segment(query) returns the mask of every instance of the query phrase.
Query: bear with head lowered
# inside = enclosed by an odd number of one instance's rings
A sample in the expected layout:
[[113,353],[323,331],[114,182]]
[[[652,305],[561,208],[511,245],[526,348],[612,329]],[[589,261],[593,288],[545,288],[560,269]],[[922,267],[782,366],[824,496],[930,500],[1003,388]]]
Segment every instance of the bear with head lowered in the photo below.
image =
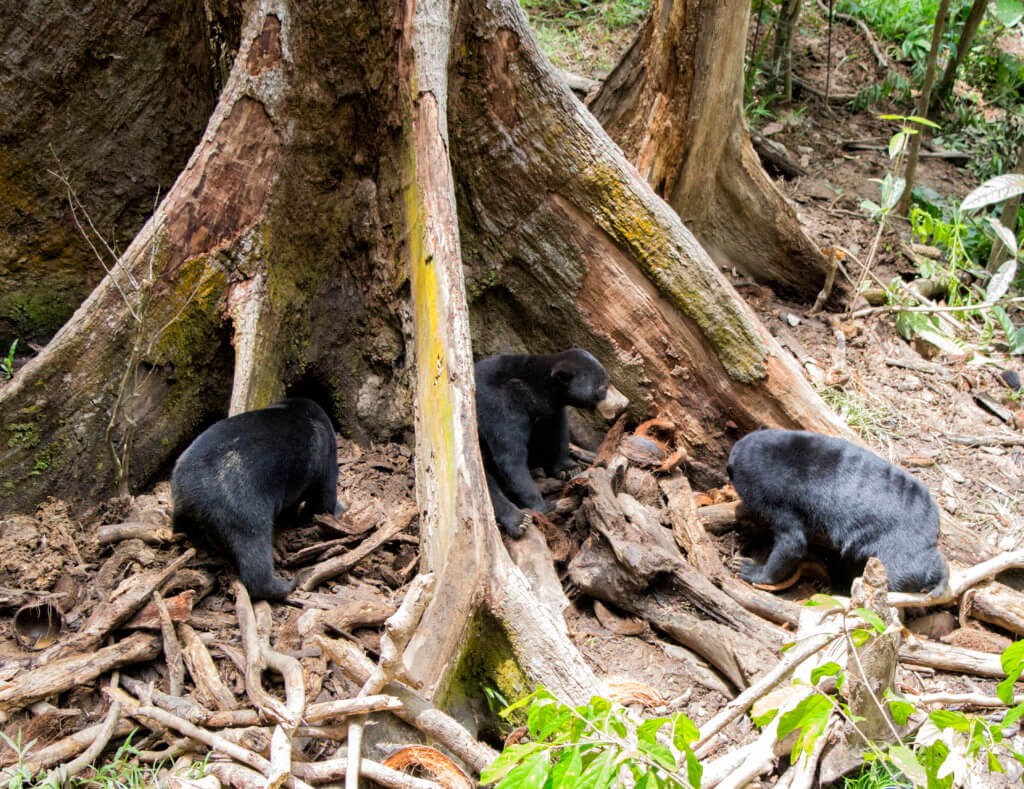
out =
[[272,540],[275,524],[294,516],[302,504],[304,516],[323,513],[339,516],[348,508],[337,500],[337,438],[329,417],[318,404],[305,398],[290,398],[267,408],[246,412],[217,422],[200,434],[177,460],[171,476],[174,528],[205,537],[227,550],[237,566],[241,580],[253,599],[283,600],[295,585],[274,573]]
[[501,355],[482,359],[474,366],[478,432],[490,496],[496,519],[509,536],[516,539],[521,536],[528,516],[524,509],[547,514],[553,507],[543,499],[530,474],[530,468],[542,467],[549,476],[562,476],[575,466],[569,456],[569,433],[566,406],[597,411],[606,418],[611,419],[628,405],[628,400],[610,384],[608,374],[598,360],[585,350],[575,347],[559,353],[540,355]]
[[767,521],[773,533],[773,548],[764,565],[745,559],[739,576],[751,584],[780,584],[794,571],[812,539],[821,539],[839,551],[844,560],[861,564],[874,555],[883,562],[892,591],[939,594],[944,590],[948,575],[947,565],[937,548],[939,510],[925,486],[905,471],[866,449],[840,438],[798,430],[761,429],[744,437],[734,445],[728,461],[728,474],[744,505]]

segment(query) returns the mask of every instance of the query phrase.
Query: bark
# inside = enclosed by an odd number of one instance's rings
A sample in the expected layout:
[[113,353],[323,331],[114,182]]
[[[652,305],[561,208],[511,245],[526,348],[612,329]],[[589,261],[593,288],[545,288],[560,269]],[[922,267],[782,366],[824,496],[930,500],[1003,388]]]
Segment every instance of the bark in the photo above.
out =
[[737,269],[788,295],[812,302],[828,275],[825,259],[801,227],[795,212],[766,176],[751,145],[742,113],[743,61],[750,4],[736,0],[720,3],[700,3],[693,0],[658,0],[646,24],[590,104],[592,111],[652,187],[672,206],[719,266]]
[[[633,398],[635,416],[662,414],[680,426],[678,441],[706,467],[722,467],[736,430],[763,424],[844,432],[787,356],[733,290],[675,213],[660,201],[540,54],[519,7],[511,0],[482,0],[315,4],[305,0],[250,0],[234,65],[202,138],[177,181],[117,264],[49,345],[0,390],[4,510],[29,508],[51,493],[89,502],[113,489],[102,439],[112,412],[123,414],[113,432],[134,428],[132,487],[164,469],[203,424],[225,412],[264,406],[286,393],[312,395],[328,405],[340,431],[359,440],[402,437],[414,422],[423,570],[437,572],[439,589],[405,655],[406,672],[430,699],[455,702],[482,673],[492,674],[507,697],[539,681],[569,700],[585,700],[596,686],[588,668],[509,559],[494,525],[477,444],[472,369],[473,356],[509,350],[552,351],[578,342],[604,362],[617,386]],[[114,409],[128,350],[142,347],[143,381]],[[146,321],[136,320],[132,286],[152,265],[155,283]]]
[[8,7],[0,34],[0,60],[5,66],[0,77],[0,260],[0,346],[6,349],[14,337],[39,342],[52,337],[103,275],[102,268],[70,218],[65,190],[51,172],[62,170],[72,182],[106,240],[121,247],[137,232],[153,208],[156,192],[166,191],[188,159],[217,100],[223,57],[237,46],[239,16],[236,1],[164,0],[117,3],[65,3],[54,0],[32,0]]

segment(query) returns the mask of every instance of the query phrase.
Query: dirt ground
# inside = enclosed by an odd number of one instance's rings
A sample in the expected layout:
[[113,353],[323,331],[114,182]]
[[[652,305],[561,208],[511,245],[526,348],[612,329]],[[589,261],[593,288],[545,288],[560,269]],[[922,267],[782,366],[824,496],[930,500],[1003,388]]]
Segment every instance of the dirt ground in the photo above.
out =
[[[1020,362],[995,351],[988,354],[996,365],[974,366],[939,355],[929,357],[896,334],[891,313],[877,313],[857,320],[810,312],[809,307],[780,301],[769,290],[736,276],[733,281],[785,347],[797,357],[818,389],[879,454],[908,468],[929,487],[942,509],[977,535],[978,549],[987,555],[1021,546],[1024,527],[1021,480],[1024,475],[1024,439],[1020,408],[996,374],[999,367],[1020,371]],[[51,602],[62,611],[64,629],[75,630],[93,601],[140,567],[158,566],[183,548],[176,540],[156,547],[142,546],[112,565],[112,548],[96,541],[100,525],[122,522],[131,512],[116,502],[99,508],[83,519],[72,518],[68,505],[54,501],[33,514],[6,517],[0,525],[0,683],[28,666],[33,652],[15,637],[12,615],[22,604]],[[875,116],[898,108],[882,106],[858,113],[804,94],[792,109],[761,128],[761,134],[785,147],[786,154],[808,171],[808,175],[776,183],[797,208],[812,237],[823,248],[839,246],[864,260],[878,226],[858,209],[862,198],[877,200],[877,186],[867,179],[882,176],[888,163],[884,148],[895,127]],[[565,613],[572,639],[599,676],[610,683],[633,682],[658,691],[657,713],[684,711],[699,724],[719,709],[730,689],[699,660],[645,626],[601,610],[569,589],[574,605]],[[339,490],[352,507],[339,524],[305,524],[281,532],[279,566],[292,573],[301,550],[327,544],[325,550],[349,550],[402,502],[414,502],[413,462],[408,448],[396,445],[362,447],[341,439]],[[416,574],[418,539],[415,523],[316,593],[367,600],[381,613],[400,602],[402,588]],[[838,24],[833,45],[831,91],[849,94],[885,76],[859,33]],[[205,549],[196,567],[208,576],[209,591],[198,598],[193,610],[211,633],[233,627],[232,569]],[[797,44],[795,72],[805,84],[824,91],[825,38],[823,30],[809,21]],[[947,160],[924,159],[918,177],[941,194],[962,197],[978,182],[967,170]],[[884,239],[875,272],[884,280],[914,272],[903,251],[909,241],[906,223],[899,223]],[[994,682],[960,676],[903,672],[899,680],[920,690],[994,690]],[[78,723],[67,716],[37,716],[25,738],[54,739]],[[373,654],[379,645],[379,622],[352,623],[345,632]],[[101,707],[96,688],[82,687],[64,705],[87,715]],[[274,606],[275,623],[283,625],[279,640],[285,647],[302,609]],[[728,563],[749,546],[734,533],[719,540]],[[242,676],[230,661],[219,662],[228,685],[241,688]],[[806,596],[827,586],[805,583],[786,593],[791,597]],[[1009,412],[1008,423],[978,402],[986,397]],[[967,436],[999,439],[989,446],[973,447],[955,439]],[[147,502],[166,508],[166,483]],[[852,141],[877,144],[878,150],[850,150],[843,144]],[[8,735],[27,723],[25,717],[15,717],[3,728]],[[311,562],[324,557],[309,551],[302,559]],[[159,678],[158,668],[139,678]],[[840,351],[837,332],[842,332],[845,351]],[[838,383],[828,387],[830,371]]]

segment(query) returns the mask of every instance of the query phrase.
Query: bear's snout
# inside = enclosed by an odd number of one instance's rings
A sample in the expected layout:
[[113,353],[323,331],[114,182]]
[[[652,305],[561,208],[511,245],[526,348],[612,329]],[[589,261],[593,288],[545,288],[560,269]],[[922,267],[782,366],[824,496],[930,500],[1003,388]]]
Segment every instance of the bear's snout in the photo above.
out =
[[628,406],[630,400],[612,386],[610,384],[603,399],[597,403],[595,407],[599,414],[606,419],[613,419]]

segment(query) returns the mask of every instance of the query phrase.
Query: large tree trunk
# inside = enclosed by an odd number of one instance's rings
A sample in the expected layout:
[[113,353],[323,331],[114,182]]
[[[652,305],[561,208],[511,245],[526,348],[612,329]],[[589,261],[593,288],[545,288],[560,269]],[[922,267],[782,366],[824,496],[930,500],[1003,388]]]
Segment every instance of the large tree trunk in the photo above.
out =
[[63,171],[77,190],[91,218],[109,242],[123,248],[153,210],[155,193],[169,189],[192,151],[217,100],[221,79],[219,54],[237,47],[238,23],[234,0],[204,3],[199,0],[131,0],[113,4],[28,0],[7,6],[0,35],[0,161],[0,345],[5,351],[12,339],[39,341],[52,337],[103,275],[104,271],[71,220],[65,189],[52,172]]
[[750,3],[739,0],[711,3],[694,0],[656,0],[647,23],[589,105],[595,115],[657,193],[668,201],[718,265],[742,271],[788,295],[811,301],[820,290],[826,278],[825,259],[801,227],[795,212],[766,176],[751,145],[742,112],[744,54]]
[[[234,66],[199,145],[172,189],[118,263],[43,352],[0,390],[4,511],[29,508],[51,493],[85,503],[111,491],[113,477],[102,437],[114,413],[114,434],[135,426],[130,452],[136,486],[167,465],[204,422],[226,411],[261,407],[285,394],[313,394],[330,406],[339,430],[360,439],[401,436],[415,420],[416,466],[424,567],[440,574],[439,590],[406,656],[409,671],[437,698],[482,667],[513,684],[542,682],[569,699],[586,698],[593,678],[552,618],[538,607],[501,544],[488,500],[476,437],[470,335],[478,355],[500,350],[550,351],[576,342],[594,352],[633,400],[636,416],[660,413],[677,422],[695,460],[720,469],[738,432],[764,424],[839,432],[843,429],[675,215],[644,182],[541,56],[515,0],[483,0],[313,4],[305,0],[251,0]],[[117,393],[131,348],[142,349],[141,376],[118,405]],[[152,266],[155,283],[143,323],[131,281],[144,282]]]

